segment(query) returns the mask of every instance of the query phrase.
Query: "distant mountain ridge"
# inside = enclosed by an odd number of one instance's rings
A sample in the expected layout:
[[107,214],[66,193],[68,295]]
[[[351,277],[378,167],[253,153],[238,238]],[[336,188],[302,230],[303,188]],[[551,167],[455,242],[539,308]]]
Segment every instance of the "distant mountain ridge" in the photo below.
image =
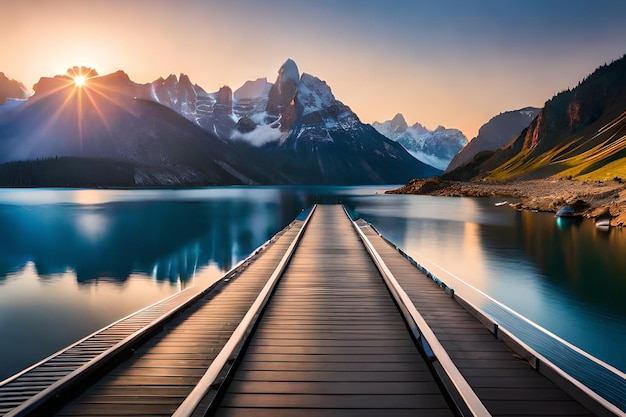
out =
[[351,109],[335,98],[329,86],[317,77],[304,73],[300,75],[295,61],[287,60],[280,69],[276,81],[269,90],[265,111],[252,112],[237,122],[238,131],[230,138],[238,142],[250,158],[265,161],[282,177],[279,182],[310,184],[314,183],[333,184],[397,183],[402,177],[426,177],[436,174],[440,171],[413,158],[405,149],[377,132],[372,126],[362,123]]
[[[148,100],[135,98],[142,90],[121,71],[104,76],[91,78],[89,90],[76,87],[70,77],[43,78],[34,86],[35,94],[23,105],[11,111],[0,114],[0,162],[47,160],[46,166],[57,165],[61,168],[68,164],[68,158],[82,158],[115,161],[132,164],[134,185],[191,185],[252,182],[259,175],[238,154],[233,146],[206,132],[168,108]],[[68,178],[63,182],[76,184],[76,178]],[[89,165],[82,164],[83,170],[88,170]]]
[[468,142],[464,134],[459,129],[447,129],[443,126],[439,126],[433,131],[429,130],[419,123],[409,126],[402,114],[398,113],[391,120],[380,123],[375,121],[372,126],[385,136],[399,143],[404,147],[417,159],[441,170],[445,170],[452,159]]
[[446,169],[446,171],[451,171],[469,160],[481,151],[494,151],[499,148],[507,145],[529,125],[539,112],[540,108],[526,107],[521,109],[512,111],[508,111],[495,116],[486,123],[480,127],[477,136],[467,143],[459,153],[455,155]]
[[27,88],[21,83],[15,80],[9,78],[2,72],[0,72],[0,106],[6,103],[6,99],[14,99],[23,100],[28,98],[29,94]]
[[601,66],[581,82],[574,89],[563,91],[547,101],[535,119],[506,147],[490,153],[482,152],[467,163],[444,175],[448,178],[483,178],[497,180],[515,178],[544,178],[554,175],[588,180],[626,178],[626,55],[610,64]]
[[[75,178],[56,176],[55,184],[28,180],[40,171],[53,172],[55,168],[88,174],[89,160],[99,161],[100,170],[109,163],[117,163],[117,181],[128,187],[130,172],[135,186],[154,185],[285,184],[378,184],[407,182],[410,178],[432,176],[439,171],[416,160],[400,146],[381,135],[369,125],[363,124],[351,110],[336,99],[326,83],[308,74],[300,75],[295,62],[287,59],[273,85],[263,78],[248,82],[234,92],[227,85],[214,93],[208,93],[184,75],[160,78],[149,84],[134,83],[123,71],[101,76],[87,68],[71,68],[67,75],[41,79],[35,86],[35,94],[17,108],[0,111],[0,162],[13,163],[9,168],[1,167],[0,172],[12,178],[0,177],[4,185],[80,185]],[[89,77],[84,87],[76,87],[72,75],[88,73]],[[103,179],[97,186],[114,185]],[[19,170],[23,176],[11,174]],[[32,161],[23,166],[20,161]]]
[[[370,126],[361,122],[356,114],[335,98],[329,86],[317,77],[306,73],[300,74],[297,64],[289,58],[279,69],[277,79],[273,84],[262,78],[247,82],[234,92],[225,86],[215,93],[207,93],[193,86],[196,102],[203,101],[203,105],[186,107],[187,111],[166,99],[172,95],[151,95],[152,99],[175,110],[204,129],[237,146],[240,152],[253,161],[262,161],[272,169],[267,173],[272,183],[303,184],[343,184],[392,183],[405,182],[404,178],[425,177],[437,174],[441,171],[414,159],[402,148],[378,133]],[[181,75],[179,83],[188,84],[183,90],[190,91],[191,83]],[[181,91],[180,87],[172,82],[170,90]],[[177,103],[185,102],[185,98],[178,98]]]

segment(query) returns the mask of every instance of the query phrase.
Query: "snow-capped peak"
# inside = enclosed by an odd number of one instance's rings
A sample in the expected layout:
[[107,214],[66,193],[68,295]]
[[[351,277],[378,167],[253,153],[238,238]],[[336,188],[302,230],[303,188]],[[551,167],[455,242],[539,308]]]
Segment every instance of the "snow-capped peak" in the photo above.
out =
[[303,72],[300,82],[297,94],[297,102],[303,106],[303,115],[322,110],[331,106],[335,102],[335,98],[332,93],[330,87],[323,81],[318,78]]
[[382,123],[376,122],[371,125],[380,132],[380,133],[404,146],[414,157],[423,162],[442,170],[447,166],[450,161],[463,147],[467,143],[467,139],[459,129],[448,129],[442,126],[438,126],[435,130],[430,131],[419,123],[415,123],[412,127],[408,127],[404,118],[401,114],[397,114],[393,119]]
[[279,70],[279,75],[277,80],[277,84],[286,82],[288,80],[294,80],[297,84],[300,78],[298,68],[296,63],[291,59],[287,59],[285,63],[284,63]]
[[408,125],[404,117],[401,113],[397,113],[394,117],[390,122],[390,128],[393,132],[397,133],[401,133],[407,130],[408,126]]
[[278,72],[278,76],[276,81],[272,86],[268,95],[268,102],[266,108],[268,115],[280,118],[280,129],[284,132],[290,131],[296,121],[296,111],[294,102],[297,92],[299,84],[299,72],[297,66],[293,60],[289,59],[281,66]]

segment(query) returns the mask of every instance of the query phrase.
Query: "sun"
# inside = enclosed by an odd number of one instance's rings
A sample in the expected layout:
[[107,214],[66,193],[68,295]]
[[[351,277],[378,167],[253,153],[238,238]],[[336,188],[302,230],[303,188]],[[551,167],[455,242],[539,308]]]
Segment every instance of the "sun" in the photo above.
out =
[[79,88],[84,86],[86,82],[86,76],[82,75],[78,75],[74,77],[74,82],[77,87],[79,87]]
[[74,85],[74,87],[79,89],[86,86],[90,79],[99,76],[96,70],[92,68],[83,66],[75,66],[68,69],[65,75],[70,82]]

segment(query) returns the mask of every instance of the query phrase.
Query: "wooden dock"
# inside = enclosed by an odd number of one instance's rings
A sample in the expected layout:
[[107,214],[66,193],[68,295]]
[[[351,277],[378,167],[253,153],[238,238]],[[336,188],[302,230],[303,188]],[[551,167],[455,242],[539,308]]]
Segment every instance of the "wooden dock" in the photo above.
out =
[[[256,254],[209,289],[176,296],[139,314],[159,310],[141,321],[132,316],[117,323],[116,333],[98,332],[0,385],[0,415],[113,416],[180,416],[203,415],[232,416],[454,416],[562,416],[625,415],[618,409],[599,406],[590,399],[571,398],[567,384],[553,383],[514,353],[470,312],[417,269],[362,220],[353,224],[341,206],[317,206],[304,221],[295,221]],[[124,324],[127,319],[149,323],[145,332]]]
[[352,416],[399,415],[452,416],[450,408],[426,362],[419,352],[389,292],[340,206],[319,206],[310,225],[280,283],[217,410],[217,416]]

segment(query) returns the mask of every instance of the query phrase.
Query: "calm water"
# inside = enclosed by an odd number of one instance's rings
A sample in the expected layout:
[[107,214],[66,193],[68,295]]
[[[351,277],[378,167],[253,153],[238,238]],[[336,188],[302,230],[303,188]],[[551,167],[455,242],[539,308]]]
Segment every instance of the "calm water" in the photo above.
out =
[[1,380],[103,326],[190,285],[207,285],[254,250],[314,202],[345,202],[418,261],[445,268],[447,281],[457,292],[471,299],[476,294],[461,283],[465,281],[568,341],[620,369],[626,371],[626,355],[622,354],[626,331],[626,233],[615,229],[608,233],[597,231],[591,222],[557,223],[551,214],[519,213],[507,207],[494,207],[494,200],[382,195],[377,188],[358,187],[260,188],[231,187],[181,190],[0,190],[0,376]]

